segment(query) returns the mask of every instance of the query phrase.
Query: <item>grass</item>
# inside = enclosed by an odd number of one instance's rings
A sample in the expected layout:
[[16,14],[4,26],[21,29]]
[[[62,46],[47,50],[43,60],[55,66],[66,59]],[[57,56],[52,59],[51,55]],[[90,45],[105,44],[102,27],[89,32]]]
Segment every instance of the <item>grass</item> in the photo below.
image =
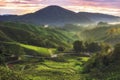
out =
[[54,54],[55,54],[56,50],[55,48],[47,48],[35,46],[21,43],[15,42],[4,42],[2,43],[13,44],[18,45],[23,48],[28,49],[34,51],[39,54],[45,56],[50,56]]
[[56,49],[52,48],[47,49],[49,48],[47,48],[39,47],[25,44],[18,43],[18,45],[22,46],[21,47],[29,49],[37,52],[41,54],[42,55],[51,55],[55,53]]
[[89,58],[87,57],[81,57],[82,61],[86,61],[85,62],[89,60]]
[[82,60],[87,60],[87,57],[83,57],[81,58],[83,59],[79,60],[76,59],[80,58],[82,57],[76,57],[78,56],[71,58],[73,57],[66,56],[65,57],[67,61],[65,62],[59,62],[48,60],[43,61],[45,62],[39,62],[33,63],[35,62],[31,63],[27,62],[24,64],[17,64],[13,67],[17,67],[12,69],[15,69],[13,70],[19,71],[16,69],[18,68],[20,70],[21,70],[20,67],[21,69],[24,65],[26,67],[23,71],[27,76],[28,77],[32,80],[84,80],[83,77],[83,75],[79,73],[82,69],[82,65],[76,65],[77,62],[77,64],[81,64],[83,63]]
[[[81,72],[83,68],[81,67],[83,67],[82,64],[90,58],[86,57],[82,57],[78,56],[65,55],[67,56],[63,56],[63,58],[60,58],[62,59],[64,58],[65,60],[65,62],[58,62],[51,60],[44,60],[44,62],[37,62],[39,61],[35,62],[34,61],[32,62],[31,63],[32,59],[29,59],[30,61],[19,64],[14,64],[12,69],[13,71],[22,72],[24,76],[24,73],[28,79],[29,77],[30,79],[31,80],[85,80],[81,78],[84,76],[81,73],[80,75],[80,70]],[[15,44],[27,49],[29,49],[41,54],[41,51],[43,55],[44,54],[48,55],[53,54],[53,51],[54,53],[55,49],[50,49],[34,46],[20,43],[12,42],[6,42],[4,43],[11,44]]]
[[78,68],[79,70],[82,69],[82,66],[78,65],[80,66],[76,65],[78,66],[75,65],[76,62],[80,64],[81,64],[81,61],[77,61],[74,57],[74,59],[70,58],[68,59],[67,57],[68,61],[69,62],[60,62],[50,61],[46,61],[42,64],[40,64],[42,65],[38,64],[35,70],[39,72],[39,74],[37,76],[39,75],[39,78],[42,80],[56,80],[54,79],[61,80],[78,80],[82,77],[78,72]]
[[[39,70],[55,70],[69,73],[73,73],[78,71],[78,67],[82,69],[82,65],[84,60],[85,62],[90,58],[86,57],[76,57],[72,58],[70,57],[66,57],[67,61],[65,62],[58,62],[46,60],[43,64],[42,62],[42,66],[40,65],[38,65],[36,69]],[[81,58],[81,60],[77,60],[77,58]],[[79,68],[79,70],[80,70],[80,69]]]

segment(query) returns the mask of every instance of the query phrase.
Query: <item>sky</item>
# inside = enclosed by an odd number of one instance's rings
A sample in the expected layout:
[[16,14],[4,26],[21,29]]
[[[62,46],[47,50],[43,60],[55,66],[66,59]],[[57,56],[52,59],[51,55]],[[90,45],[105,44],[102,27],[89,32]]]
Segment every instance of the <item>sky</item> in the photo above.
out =
[[86,12],[101,13],[113,15],[118,16],[120,16],[120,0],[0,0],[0,15],[10,14],[15,15],[21,15],[29,13],[32,13],[45,7],[52,5],[57,5],[73,11],[76,12]]

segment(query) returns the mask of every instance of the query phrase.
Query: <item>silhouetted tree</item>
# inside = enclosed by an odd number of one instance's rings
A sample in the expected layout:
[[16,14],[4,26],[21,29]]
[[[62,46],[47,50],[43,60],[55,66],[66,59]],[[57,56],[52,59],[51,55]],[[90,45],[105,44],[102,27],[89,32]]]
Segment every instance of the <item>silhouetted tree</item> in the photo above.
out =
[[111,55],[117,60],[118,59],[120,59],[119,56],[120,58],[120,43],[118,44],[116,44],[114,48],[114,52],[113,53],[115,54]]
[[59,51],[64,51],[66,49],[62,46],[60,46],[56,49]]
[[86,50],[89,52],[96,52],[101,50],[101,46],[98,45],[100,44],[93,42],[86,45]]
[[73,43],[73,47],[76,52],[82,52],[84,47],[83,46],[83,42],[78,40]]
[[107,25],[109,24],[106,22],[98,22],[100,23],[96,24],[100,26]]
[[3,50],[4,52],[4,46],[0,46],[0,64],[4,64],[5,62],[5,56]]

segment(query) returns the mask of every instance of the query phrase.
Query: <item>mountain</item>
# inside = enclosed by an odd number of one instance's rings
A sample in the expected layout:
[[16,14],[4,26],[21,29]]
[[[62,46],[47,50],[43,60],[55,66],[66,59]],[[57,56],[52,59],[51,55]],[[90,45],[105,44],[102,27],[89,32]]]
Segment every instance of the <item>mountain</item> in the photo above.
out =
[[31,13],[19,16],[15,15],[0,16],[0,21],[10,21],[28,23],[30,24],[41,25],[39,24],[44,25],[61,25],[59,26],[63,25],[62,26],[66,24],[76,24],[74,23],[81,24],[88,24],[100,21],[117,21],[118,19],[118,17],[109,15],[101,14],[97,14],[84,12],[76,13],[72,11],[68,10],[58,6],[56,6],[52,5],[54,6],[49,6],[44,8],[40,10],[35,12],[36,13]]
[[35,24],[43,24],[58,25],[70,24],[75,23],[88,23],[92,21],[88,18],[84,16],[80,16],[76,14],[76,13],[63,8],[58,6],[49,6],[47,7],[42,9],[32,14],[27,14],[20,17],[20,20],[22,20],[26,22],[28,21],[29,22]]
[[97,13],[93,13],[83,12],[79,12],[78,15],[82,16],[83,15],[87,17],[93,21],[96,22],[101,22],[99,21],[108,22],[116,22],[120,21],[120,17],[106,14]]
[[0,15],[0,21],[11,21],[17,18],[19,17],[16,15],[2,15],[4,16]]
[[[28,23],[40,25],[40,24],[44,25],[42,24],[57,25],[71,24],[74,23],[88,23],[92,22],[90,19],[85,16],[80,16],[76,14],[76,13],[63,8],[58,6],[49,6],[47,7],[42,9],[34,13],[27,14],[20,16],[16,18],[16,16],[2,16],[2,18],[0,20],[3,21],[1,20],[7,21],[5,20],[12,21],[24,22]],[[8,19],[12,18],[11,19],[11,20]]]

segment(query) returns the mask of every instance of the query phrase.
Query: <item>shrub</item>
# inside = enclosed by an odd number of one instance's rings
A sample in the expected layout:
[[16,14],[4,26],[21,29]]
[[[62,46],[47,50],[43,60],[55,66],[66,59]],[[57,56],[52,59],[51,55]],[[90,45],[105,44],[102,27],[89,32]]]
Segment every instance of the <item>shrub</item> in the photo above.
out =
[[59,46],[57,49],[58,51],[62,52],[66,49],[62,46]]
[[76,52],[82,52],[84,49],[83,42],[78,40],[73,43],[73,47]]
[[23,74],[22,73],[22,72],[15,71],[11,70],[8,68],[1,66],[0,67],[0,72],[1,76],[0,74],[0,80],[30,80]]

